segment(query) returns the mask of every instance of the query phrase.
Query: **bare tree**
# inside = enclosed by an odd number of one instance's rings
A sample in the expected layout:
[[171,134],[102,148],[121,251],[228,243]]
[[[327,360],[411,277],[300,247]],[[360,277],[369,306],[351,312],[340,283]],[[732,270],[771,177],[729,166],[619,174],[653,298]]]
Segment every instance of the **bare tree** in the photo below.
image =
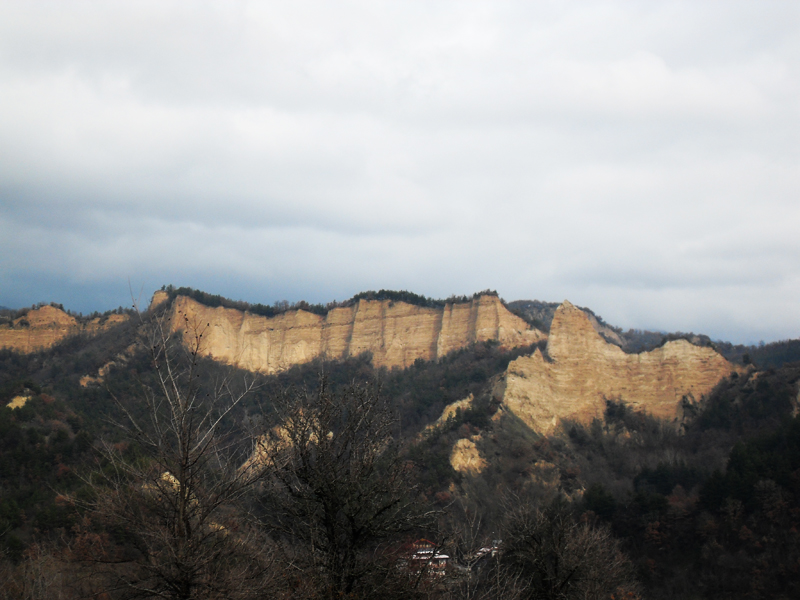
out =
[[34,542],[26,550],[19,564],[15,565],[8,563],[0,564],[0,580],[4,581],[0,589],[0,598],[4,599],[25,600],[59,600],[71,598],[68,594],[66,579],[67,568],[60,558],[57,550],[51,545]]
[[262,534],[242,517],[239,502],[264,471],[259,463],[245,461],[253,449],[231,433],[231,413],[254,388],[253,379],[234,386],[230,374],[208,388],[201,383],[203,327],[185,317],[179,328],[174,326],[165,310],[142,325],[144,341],[151,357],[155,383],[145,386],[135,402],[116,399],[124,418],[117,423],[134,449],[133,457],[125,454],[123,444],[102,444],[102,467],[89,480],[95,497],[88,504],[95,519],[125,539],[124,548],[92,559],[97,566],[109,565],[116,590],[125,597],[190,599],[255,597],[264,590],[270,571],[265,568],[270,555]]
[[482,509],[476,502],[464,497],[459,497],[446,509],[443,538],[447,541],[444,548],[453,560],[448,585],[450,597],[466,600],[484,597],[485,591],[486,569],[490,568],[497,551],[495,535],[488,526]]
[[607,528],[594,526],[576,519],[567,503],[557,501],[545,510],[523,504],[510,510],[506,522],[499,567],[496,575],[497,597],[526,599],[557,600],[577,599],[586,600],[616,597],[638,597],[632,566]]
[[397,546],[398,535],[429,524],[434,513],[420,510],[410,465],[399,454],[394,432],[396,421],[375,387],[351,384],[338,393],[333,393],[323,377],[314,394],[296,390],[289,391],[276,403],[281,422],[260,444],[260,459],[270,467],[270,478],[263,487],[264,526],[275,536],[285,541],[293,565],[302,580],[315,582],[315,593],[332,598],[356,597],[382,589],[385,594],[402,583],[394,566],[392,545]]

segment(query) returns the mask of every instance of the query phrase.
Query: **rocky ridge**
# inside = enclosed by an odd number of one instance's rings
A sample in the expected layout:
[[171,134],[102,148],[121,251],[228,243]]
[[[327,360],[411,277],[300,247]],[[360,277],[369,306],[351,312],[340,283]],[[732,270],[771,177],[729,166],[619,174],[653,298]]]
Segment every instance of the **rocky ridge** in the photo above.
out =
[[529,345],[546,338],[546,334],[532,327],[506,309],[498,297],[484,294],[466,303],[447,304],[442,308],[427,308],[390,300],[361,300],[351,306],[333,308],[324,316],[302,310],[292,310],[270,318],[223,307],[211,308],[185,296],[178,296],[171,307],[173,330],[183,329],[188,343],[196,332],[202,333],[201,355],[248,370],[272,374],[317,358],[340,359],[370,351],[374,367],[408,367],[417,359],[434,360],[472,343],[494,340],[504,347],[511,348]]
[[104,318],[99,317],[82,324],[71,315],[56,307],[50,305],[46,305],[29,311],[9,324],[0,325],[0,349],[9,349],[22,353],[30,353],[50,348],[68,336],[83,332],[94,334],[127,320],[129,315],[112,314]]
[[551,433],[562,419],[574,419],[588,424],[594,417],[602,417],[606,399],[622,400],[634,409],[643,410],[655,416],[672,420],[679,419],[681,402],[684,397],[698,400],[736,368],[712,348],[696,346],[685,340],[671,341],[654,350],[637,354],[627,354],[601,337],[585,312],[566,301],[556,311],[551,327],[545,354],[537,349],[531,356],[521,357],[511,362],[500,385],[503,404],[535,431],[546,434]]

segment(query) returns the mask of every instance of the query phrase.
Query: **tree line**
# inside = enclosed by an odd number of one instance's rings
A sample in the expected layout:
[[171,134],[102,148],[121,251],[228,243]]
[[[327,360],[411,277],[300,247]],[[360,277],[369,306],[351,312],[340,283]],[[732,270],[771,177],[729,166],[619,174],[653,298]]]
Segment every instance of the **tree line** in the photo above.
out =
[[399,291],[382,289],[378,291],[372,290],[358,293],[349,299],[342,301],[332,301],[325,304],[304,301],[290,302],[286,300],[277,301],[270,305],[259,303],[251,303],[240,300],[232,300],[217,294],[212,294],[189,287],[176,287],[172,285],[162,286],[161,291],[167,292],[171,300],[178,296],[185,296],[193,299],[200,303],[213,308],[218,307],[230,308],[268,317],[273,317],[288,311],[301,310],[324,316],[331,310],[336,308],[353,306],[361,300],[403,302],[411,305],[430,308],[440,308],[448,304],[467,303],[474,299],[484,295],[498,296],[497,291],[487,289],[469,296],[463,295],[453,295],[445,299],[437,299],[403,290]]

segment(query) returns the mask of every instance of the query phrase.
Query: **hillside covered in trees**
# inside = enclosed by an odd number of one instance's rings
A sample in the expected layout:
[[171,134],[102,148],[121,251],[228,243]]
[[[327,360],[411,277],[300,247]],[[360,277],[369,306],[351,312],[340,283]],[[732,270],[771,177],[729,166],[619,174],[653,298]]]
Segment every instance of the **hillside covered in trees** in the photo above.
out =
[[[202,356],[202,324],[194,332],[194,347],[173,336],[163,307],[96,333],[70,336],[48,350],[27,354],[0,350],[0,543],[5,597],[309,598],[342,597],[539,598],[788,598],[797,596],[800,579],[800,421],[797,416],[800,369],[793,341],[745,349],[714,345],[743,366],[703,398],[687,399],[681,423],[662,421],[609,397],[603,413],[589,423],[564,421],[547,437],[530,429],[503,406],[498,388],[510,361],[545,345],[505,349],[490,341],[475,343],[435,361],[418,360],[406,369],[375,368],[367,354],[336,361],[315,360],[274,375],[254,375]],[[475,447],[486,464],[474,471],[454,468],[455,449]],[[525,320],[548,328],[546,304],[539,303]],[[467,398],[472,402],[440,419],[446,407]],[[385,291],[369,298],[390,299]]]

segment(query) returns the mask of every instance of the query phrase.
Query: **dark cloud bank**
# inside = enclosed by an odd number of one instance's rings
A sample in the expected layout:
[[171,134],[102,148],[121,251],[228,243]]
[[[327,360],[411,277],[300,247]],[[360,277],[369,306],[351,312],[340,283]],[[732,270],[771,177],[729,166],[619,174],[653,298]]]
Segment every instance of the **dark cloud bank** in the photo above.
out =
[[117,307],[168,282],[253,301],[342,299],[364,289],[408,289],[438,298],[495,287],[505,298],[571,299],[620,326],[701,332],[740,343],[800,336],[800,202],[799,133],[800,8],[790,2],[636,2],[515,3],[493,2],[93,3],[0,2],[0,305],[21,306],[50,299],[84,312]]

